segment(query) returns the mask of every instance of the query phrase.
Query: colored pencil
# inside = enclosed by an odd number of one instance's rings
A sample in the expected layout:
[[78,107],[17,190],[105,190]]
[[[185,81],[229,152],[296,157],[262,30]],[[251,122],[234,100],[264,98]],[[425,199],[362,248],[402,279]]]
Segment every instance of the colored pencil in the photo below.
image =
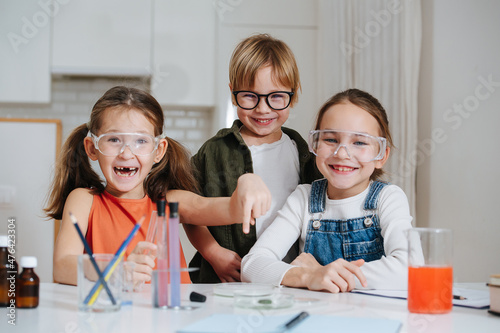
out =
[[86,251],[95,270],[98,275],[99,279],[99,280],[106,290],[107,293],[109,297],[113,304],[114,306],[116,303],[116,301],[111,292],[108,285],[104,279],[104,277],[97,264],[94,257],[93,258],[93,253],[80,228],[77,221],[76,217],[70,212],[69,213],[70,218],[73,223],[82,242]]
[[[119,262],[123,259],[126,249],[138,231],[145,218],[145,215],[143,215],[140,220],[136,223],[134,227],[127,237],[123,242],[106,268],[103,273],[105,281],[108,281]],[[87,296],[84,303],[90,305],[94,304],[103,287],[100,281],[97,281],[93,288]]]
[[467,298],[463,296],[457,295],[453,295],[453,299],[456,300],[467,300]]

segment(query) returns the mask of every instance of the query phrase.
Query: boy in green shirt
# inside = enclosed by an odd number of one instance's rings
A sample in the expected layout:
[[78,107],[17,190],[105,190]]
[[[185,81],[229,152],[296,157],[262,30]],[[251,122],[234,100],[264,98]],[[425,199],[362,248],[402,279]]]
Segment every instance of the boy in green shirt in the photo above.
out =
[[[211,197],[216,196],[231,196],[236,187],[238,177],[245,173],[254,173],[262,177],[272,194],[272,208],[252,226],[249,234],[244,234],[241,229],[233,225],[213,227],[185,226],[187,236],[198,251],[190,263],[190,267],[199,267],[200,271],[190,272],[193,283],[211,283],[240,281],[241,258],[247,254],[259,236],[272,222],[288,197],[298,184],[309,183],[321,176],[317,170],[312,155],[308,150],[308,145],[296,131],[282,126],[289,117],[289,108],[297,102],[300,83],[298,68],[293,54],[285,43],[266,34],[260,34],[245,39],[236,47],[231,58],[229,72],[233,104],[237,107],[238,120],[234,122],[232,127],[221,130],[204,144],[191,160],[203,195]],[[291,251],[288,261],[293,260],[295,251]]]

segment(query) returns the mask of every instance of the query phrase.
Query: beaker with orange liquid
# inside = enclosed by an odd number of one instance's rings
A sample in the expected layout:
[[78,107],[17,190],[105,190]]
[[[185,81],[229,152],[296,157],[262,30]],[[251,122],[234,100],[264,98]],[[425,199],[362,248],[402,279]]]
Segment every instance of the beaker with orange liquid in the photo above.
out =
[[409,257],[408,264],[408,308],[410,312],[414,313],[437,314],[450,312],[452,308],[453,290],[453,271],[452,258],[453,254],[452,237],[452,231],[448,229],[420,228],[413,228],[408,231],[408,253]]

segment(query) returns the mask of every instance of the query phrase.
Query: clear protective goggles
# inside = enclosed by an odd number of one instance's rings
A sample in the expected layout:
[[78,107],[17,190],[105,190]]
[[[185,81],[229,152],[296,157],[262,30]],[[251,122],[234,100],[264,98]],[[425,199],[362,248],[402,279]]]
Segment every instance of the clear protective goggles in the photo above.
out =
[[141,133],[107,133],[97,136],[89,131],[86,137],[91,137],[97,150],[106,156],[117,156],[124,152],[125,148],[128,147],[135,156],[144,156],[152,154],[158,147],[159,142],[163,137],[163,135],[153,137],[152,135]]
[[345,151],[346,155],[349,159],[355,159],[359,162],[370,162],[376,160],[381,160],[385,154],[387,143],[386,138],[373,136],[363,133],[350,131],[336,130],[314,130],[309,133],[309,150],[318,157],[327,158],[331,156],[337,156],[342,147]]

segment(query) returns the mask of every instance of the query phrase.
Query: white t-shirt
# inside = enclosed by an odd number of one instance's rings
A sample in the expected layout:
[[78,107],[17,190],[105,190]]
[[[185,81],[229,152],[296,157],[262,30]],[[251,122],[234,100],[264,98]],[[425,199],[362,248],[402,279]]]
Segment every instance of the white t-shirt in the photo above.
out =
[[249,147],[252,157],[254,173],[260,176],[271,192],[272,198],[272,202],[270,210],[263,216],[257,219],[256,224],[257,238],[259,238],[266,228],[273,222],[277,215],[278,210],[282,208],[288,197],[296,188],[300,180],[299,175],[300,167],[297,147],[294,141],[286,134],[282,133],[281,139],[270,144],[264,144]]
[[[311,217],[308,208],[311,185],[305,184],[300,186],[291,194],[283,208],[279,211],[276,219],[266,230],[257,241],[248,254],[243,258],[241,271],[242,281],[251,282],[269,283],[279,286],[286,272],[294,266],[281,261],[290,246],[299,238],[300,253],[303,252],[307,233],[308,223]],[[411,228],[412,217],[410,216],[408,201],[404,192],[397,185],[387,185],[381,191],[378,201],[377,213],[379,217],[384,246],[385,255],[381,259],[365,263],[361,268],[367,280],[368,288],[383,289],[407,289],[407,238],[404,231]],[[323,219],[346,219],[364,216],[363,204],[369,191],[369,186],[365,191],[353,197],[339,200],[333,200],[326,198],[325,211],[322,216]],[[362,288],[359,282],[356,278],[356,288]],[[319,216],[315,213],[314,218]]]

